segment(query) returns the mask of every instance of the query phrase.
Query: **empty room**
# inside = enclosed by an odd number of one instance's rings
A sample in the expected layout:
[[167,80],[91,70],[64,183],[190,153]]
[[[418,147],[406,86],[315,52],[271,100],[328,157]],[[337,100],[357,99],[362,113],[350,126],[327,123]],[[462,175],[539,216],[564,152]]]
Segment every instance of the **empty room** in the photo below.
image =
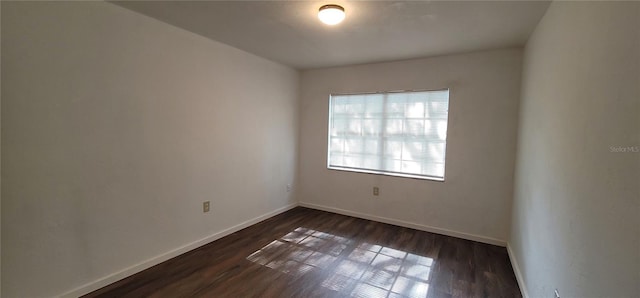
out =
[[0,198],[1,223],[0,296],[6,298],[59,297],[499,297],[561,298],[574,297],[640,297],[640,1],[21,1],[1,1]]

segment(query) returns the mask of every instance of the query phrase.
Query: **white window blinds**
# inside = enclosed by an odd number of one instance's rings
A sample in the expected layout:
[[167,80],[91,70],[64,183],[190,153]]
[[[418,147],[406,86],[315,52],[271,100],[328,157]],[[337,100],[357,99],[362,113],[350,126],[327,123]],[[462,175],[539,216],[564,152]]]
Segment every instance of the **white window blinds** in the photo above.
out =
[[328,155],[328,167],[334,169],[440,180],[444,180],[449,90],[432,91],[378,93],[374,94],[333,95],[330,98]]

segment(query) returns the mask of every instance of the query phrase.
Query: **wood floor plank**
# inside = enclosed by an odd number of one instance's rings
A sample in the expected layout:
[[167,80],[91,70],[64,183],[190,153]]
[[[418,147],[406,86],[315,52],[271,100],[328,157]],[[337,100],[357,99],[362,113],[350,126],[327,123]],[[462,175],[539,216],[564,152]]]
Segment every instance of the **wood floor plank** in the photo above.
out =
[[83,297],[421,297],[521,297],[506,250],[500,247],[311,209],[298,207],[179,256],[93,292]]

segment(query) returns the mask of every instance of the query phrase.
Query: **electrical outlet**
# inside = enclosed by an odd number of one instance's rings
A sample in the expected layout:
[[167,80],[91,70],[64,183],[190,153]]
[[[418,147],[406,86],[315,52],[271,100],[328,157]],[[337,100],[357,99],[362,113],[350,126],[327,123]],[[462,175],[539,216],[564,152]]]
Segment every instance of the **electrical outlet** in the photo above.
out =
[[557,289],[554,290],[555,298],[560,298],[560,295]]
[[205,213],[210,211],[210,201],[207,201],[203,202],[203,212]]
[[292,188],[291,184],[287,184],[286,187],[286,191],[289,192],[293,189]]
[[378,196],[379,194],[379,187],[373,187],[373,194],[374,196]]

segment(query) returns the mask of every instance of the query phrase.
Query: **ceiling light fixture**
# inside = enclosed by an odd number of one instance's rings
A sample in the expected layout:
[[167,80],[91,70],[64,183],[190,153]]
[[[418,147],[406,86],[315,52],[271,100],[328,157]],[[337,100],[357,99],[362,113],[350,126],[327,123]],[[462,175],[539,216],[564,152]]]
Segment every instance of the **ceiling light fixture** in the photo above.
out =
[[326,5],[323,5],[319,10],[318,14],[318,18],[324,23],[328,25],[335,25],[343,21],[345,17],[345,13],[344,8],[338,5],[334,4],[330,4]]

